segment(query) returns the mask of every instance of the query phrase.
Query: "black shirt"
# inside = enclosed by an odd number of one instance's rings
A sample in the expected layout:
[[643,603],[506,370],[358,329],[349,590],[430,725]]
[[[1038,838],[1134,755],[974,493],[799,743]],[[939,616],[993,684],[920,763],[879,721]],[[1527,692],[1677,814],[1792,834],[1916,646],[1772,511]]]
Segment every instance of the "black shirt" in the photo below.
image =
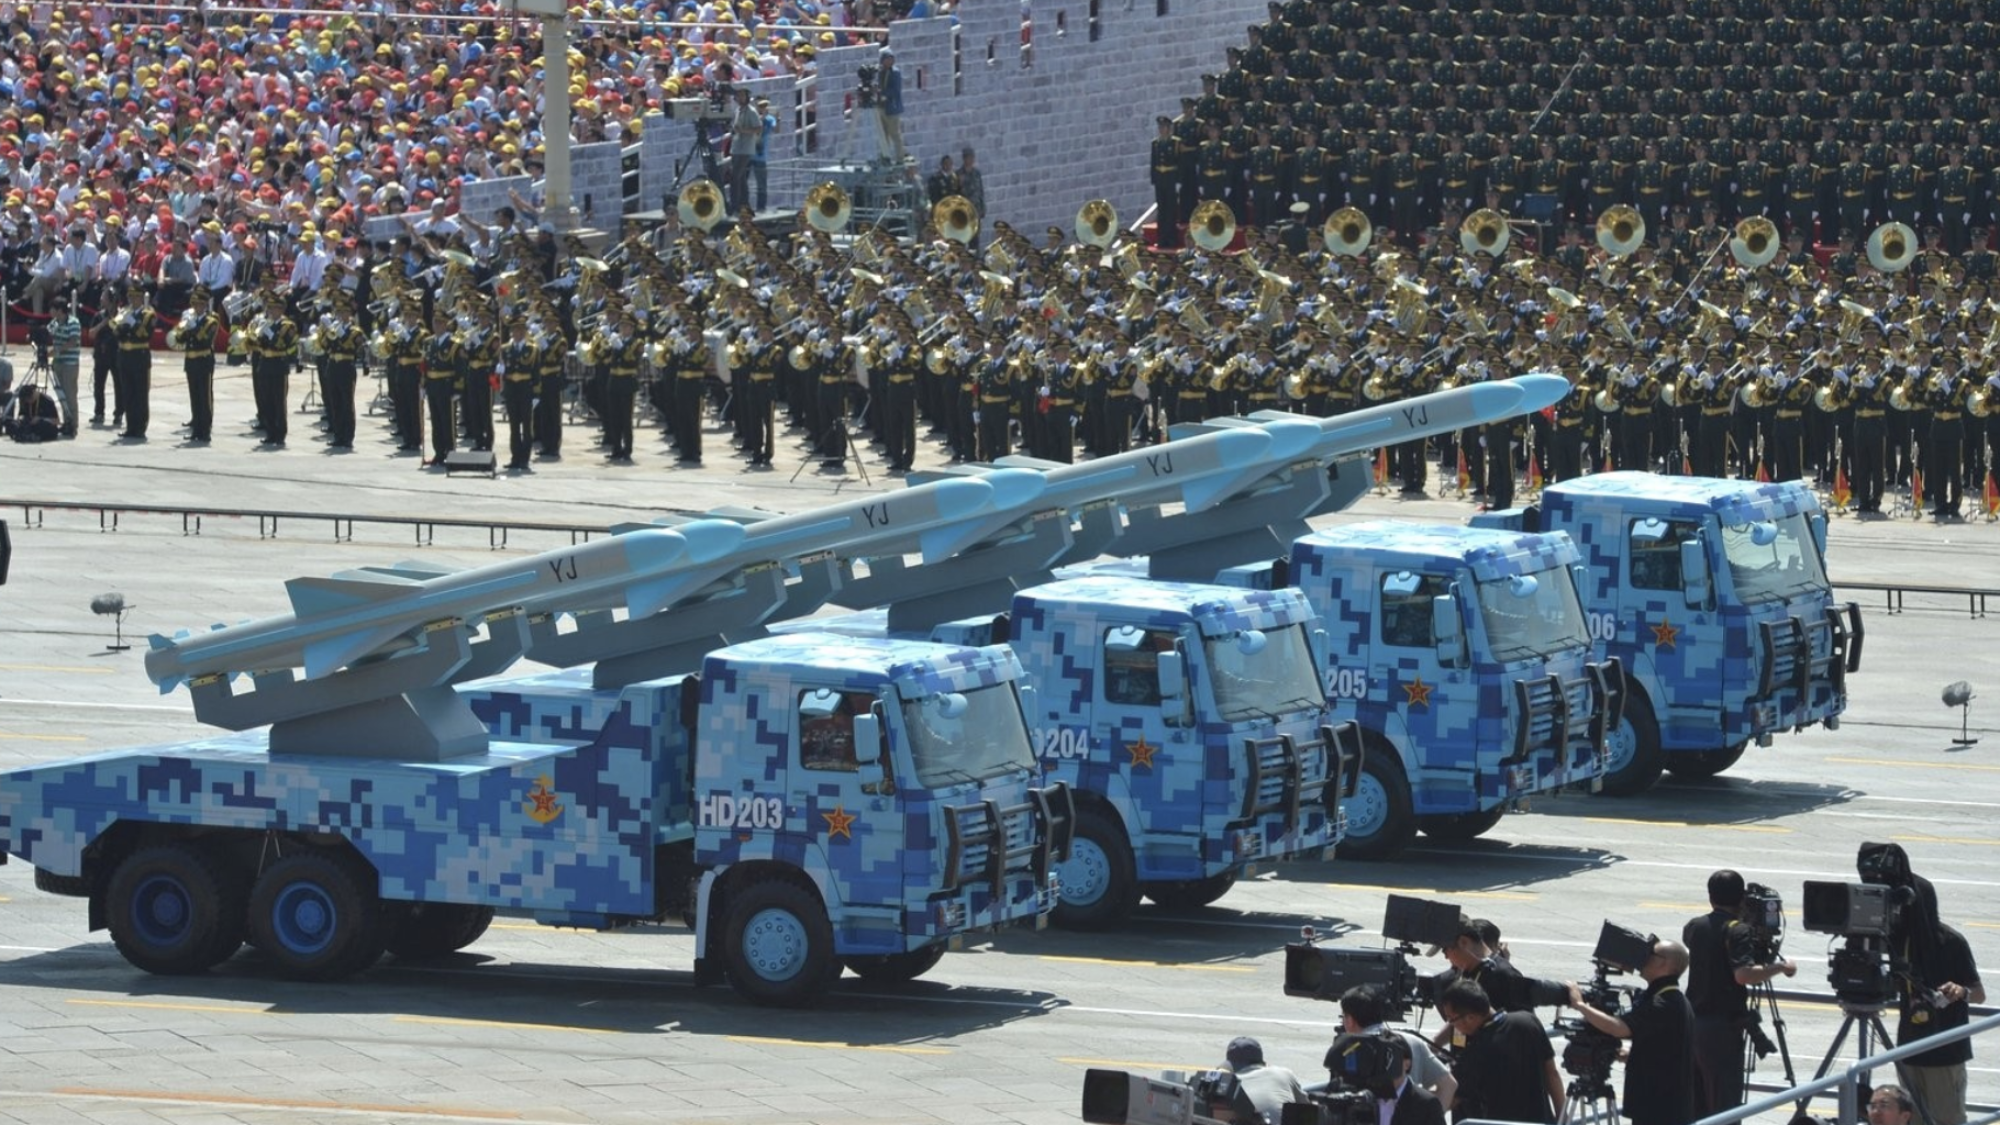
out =
[[[1903,1045],[1965,1025],[1968,1019],[1968,1002],[1963,998],[1941,1008],[1933,1007],[1924,996],[1913,995],[1905,980],[1896,1044]],[[1936,965],[1918,970],[1926,987],[1933,990],[1946,982],[1957,983],[1969,990],[1980,983],[1973,957],[1963,934],[1949,926],[1940,926]],[[1924,1067],[1951,1066],[1969,1061],[1973,1055],[1970,1040],[1961,1039],[1904,1060],[1908,1065]]]
[[1500,1012],[1470,1038],[1452,1072],[1459,1085],[1452,1116],[1455,1122],[1470,1119],[1552,1123],[1555,1119],[1545,1080],[1547,1066],[1553,1059],[1553,1050],[1545,1030],[1526,1012]]
[[1624,1078],[1625,1114],[1638,1125],[1686,1125],[1701,1116],[1694,1108],[1694,1011],[1677,980],[1663,979],[1654,981],[1634,998],[1632,1009],[1622,1017],[1632,1035]]
[[1689,950],[1690,964],[1686,993],[1695,1015],[1703,1017],[1733,1018],[1749,1009],[1749,989],[1735,980],[1735,970],[1755,964],[1751,930],[1728,912],[1718,909],[1689,921],[1683,930],[1683,942]]

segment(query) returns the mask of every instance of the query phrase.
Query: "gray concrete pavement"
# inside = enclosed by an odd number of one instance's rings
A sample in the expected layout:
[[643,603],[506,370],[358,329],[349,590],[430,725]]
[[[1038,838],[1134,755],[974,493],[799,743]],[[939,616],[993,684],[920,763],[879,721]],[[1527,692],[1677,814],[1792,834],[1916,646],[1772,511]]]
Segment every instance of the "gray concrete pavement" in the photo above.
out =
[[[384,964],[339,988],[280,982],[248,952],[206,977],[151,978],[125,965],[102,934],[87,934],[81,902],[38,894],[22,864],[0,867],[0,1120],[31,1122],[519,1121],[528,1122],[1074,1122],[1083,1072],[1093,1065],[1149,1071],[1214,1064],[1232,1035],[1257,1035],[1273,1059],[1312,1076],[1333,1032],[1333,1008],[1281,995],[1282,946],[1307,922],[1373,943],[1387,890],[1437,895],[1498,920],[1523,968],[1538,975],[1579,976],[1602,918],[1667,934],[1700,909],[1707,872],[1728,865],[1781,890],[1795,914],[1802,879],[1848,879],[1859,841],[1900,840],[1988,967],[2000,965],[2000,833],[1991,810],[2000,781],[2000,726],[1982,700],[1972,705],[1976,748],[1951,747],[1958,720],[1937,695],[1954,678],[2000,693],[2000,621],[1970,620],[1955,602],[1887,617],[1866,601],[1868,640],[1843,729],[1785,737],[1710,782],[1669,781],[1640,799],[1561,798],[1504,820],[1485,841],[1416,848],[1394,864],[1301,864],[1243,883],[1212,909],[1182,914],[1144,907],[1129,925],[1105,934],[1011,933],[946,958],[930,978],[898,990],[846,981],[826,1007],[805,1013],[760,1011],[691,981],[691,938],[667,929],[584,935],[505,918],[479,945],[439,967]],[[107,534],[86,514],[52,512],[41,529],[21,529],[18,510],[0,512],[16,522],[13,579],[0,590],[0,767],[198,734],[183,694],[161,697],[139,671],[139,652],[105,653],[111,623],[89,614],[90,595],[116,589],[133,602],[133,633],[207,626],[284,609],[283,579],[412,556],[471,565],[492,560],[482,532],[448,533],[419,553],[400,529],[360,527],[350,544],[309,523],[260,541],[254,525],[209,521],[199,537],[182,536],[177,518],[129,519]],[[0,446],[0,497],[112,501],[604,522],[731,503],[795,511],[861,483],[739,469],[714,434],[709,468],[682,472],[646,446],[631,469],[606,469],[573,432],[565,460],[512,480],[443,479],[387,454],[365,421],[360,453],[334,457],[299,439],[286,453],[256,454],[239,426],[218,424],[213,448],[113,445],[104,433],[49,447]],[[1832,552],[1836,576],[1995,584],[2000,527],[1835,522]],[[1841,1019],[1831,1003],[1783,1005],[1797,1067],[1814,1069]],[[1803,966],[1792,987],[1825,993],[1825,938],[1794,930],[1785,948]],[[1356,515],[1462,519],[1467,503],[1369,498]],[[2000,1100],[2000,1047],[1981,1044],[1971,1079],[1975,1099]],[[247,417],[247,380],[224,380],[222,420]],[[163,394],[155,403],[156,435],[181,417]],[[515,536],[516,551],[568,541]]]

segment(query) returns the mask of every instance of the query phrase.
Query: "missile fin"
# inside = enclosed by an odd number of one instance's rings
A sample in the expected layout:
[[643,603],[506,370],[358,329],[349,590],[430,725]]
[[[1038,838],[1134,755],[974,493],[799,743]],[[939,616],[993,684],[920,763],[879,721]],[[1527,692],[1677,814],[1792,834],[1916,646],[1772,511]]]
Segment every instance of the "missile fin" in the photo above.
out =
[[304,675],[308,679],[321,678],[358,661],[384,647],[411,628],[406,625],[390,625],[351,633],[311,643],[305,646],[303,654]]
[[331,578],[297,578],[287,581],[286,588],[295,614],[303,618],[332,613],[394,598],[416,587],[417,583],[384,575],[366,575],[360,572],[347,572]]

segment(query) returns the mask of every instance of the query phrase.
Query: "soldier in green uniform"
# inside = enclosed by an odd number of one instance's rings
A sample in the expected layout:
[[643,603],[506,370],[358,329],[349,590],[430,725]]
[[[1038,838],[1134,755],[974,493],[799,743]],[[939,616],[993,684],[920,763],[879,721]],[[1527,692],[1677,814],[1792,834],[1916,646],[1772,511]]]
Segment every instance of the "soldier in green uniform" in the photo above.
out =
[[1838,169],[1837,180],[1838,212],[1838,236],[1844,236],[1850,240],[1859,238],[1866,230],[1866,213],[1871,187],[1871,171],[1863,160],[1860,146],[1850,144],[1845,148],[1846,158]]
[[1612,158],[1608,143],[1600,142],[1596,147],[1596,158],[1589,163],[1587,172],[1589,201],[1584,219],[1589,221],[1609,207],[1625,202],[1629,196],[1622,169]]
[[1447,210],[1455,210],[1462,214],[1471,210],[1473,198],[1473,164],[1471,155],[1466,152],[1462,138],[1453,135],[1447,143],[1447,150],[1441,158],[1438,171],[1439,203],[1440,216]]
[[1768,211],[1769,170],[1755,149],[1746,149],[1743,158],[1737,164],[1732,175],[1732,196],[1736,206],[1736,219],[1766,215]]
[[1396,136],[1394,152],[1385,163],[1391,221],[1396,237],[1413,245],[1421,232],[1418,222],[1418,209],[1420,197],[1420,173],[1416,157],[1411,150],[1411,138],[1403,133]]
[[1889,221],[1901,222],[1915,229],[1921,222],[1921,198],[1922,184],[1918,170],[1910,163],[1910,150],[1906,147],[1898,147],[1884,181],[1884,210]]
[[1327,215],[1327,193],[1336,170],[1330,154],[1319,146],[1317,129],[1307,125],[1300,130],[1301,145],[1294,159],[1294,181],[1292,187],[1295,200],[1306,204],[1308,208],[1306,220],[1309,226],[1317,227]]
[[462,423],[466,437],[476,451],[484,452],[492,450],[494,438],[493,415],[493,377],[501,342],[494,308],[482,301],[474,301],[470,307],[471,322],[454,354],[461,396]]
[[1956,257],[1967,250],[1969,230],[1972,218],[1972,203],[1973,179],[1971,171],[1965,167],[1962,150],[1955,147],[1948,151],[1946,166],[1939,170],[1937,177],[1938,214],[1947,253]]
[[[1222,137],[1222,126],[1210,122],[1207,127],[1207,138],[1200,146],[1197,157],[1198,200],[1227,201],[1230,194],[1230,166],[1227,146]],[[1182,211],[1187,212],[1191,208],[1184,206]]]
[[1181,246],[1179,189],[1181,180],[1180,142],[1174,135],[1172,118],[1162,115],[1157,118],[1158,134],[1152,143],[1150,161],[1150,180],[1154,191],[1156,224],[1155,245],[1161,249],[1177,249]]
[[1237,212],[1245,222],[1274,226],[1284,213],[1281,201],[1284,193],[1282,156],[1272,142],[1272,130],[1266,126],[1256,129],[1257,142],[1250,152],[1248,165],[1250,213]]
[[433,457],[429,464],[442,466],[447,455],[454,451],[456,430],[453,402],[459,338],[450,328],[450,321],[441,301],[433,305],[431,330],[423,351],[425,405],[430,416]]
[[176,344],[183,350],[184,368],[191,408],[189,443],[206,444],[211,440],[213,413],[213,378],[215,367],[215,345],[221,325],[220,318],[210,310],[208,288],[197,284],[190,293],[190,304],[175,327]]
[[1644,145],[1642,158],[1633,169],[1633,179],[1636,196],[1636,206],[1649,226],[1656,230],[1663,229],[1668,217],[1668,209],[1672,201],[1674,184],[1669,168],[1660,158],[1657,144],[1649,142]]
[[529,336],[529,327],[525,316],[512,319],[510,337],[502,347],[496,368],[502,383],[503,402],[507,411],[510,437],[510,459],[506,467],[511,471],[527,471],[534,440],[534,393],[540,363],[539,348]]
[[328,414],[330,449],[352,450],[356,428],[355,397],[358,374],[357,364],[365,338],[352,313],[352,297],[337,289],[326,302],[329,307],[316,329],[321,365],[321,383]]
[[1808,243],[1816,238],[1814,222],[1818,195],[1816,171],[1809,162],[1810,153],[1803,144],[1792,149],[1792,162],[1785,170],[1783,182],[1787,228],[1789,233],[1803,236]]
[[114,374],[118,391],[118,401],[125,415],[126,425],[119,438],[137,441],[145,440],[150,418],[151,342],[153,331],[159,316],[137,288],[124,288],[118,294],[122,308],[112,319],[110,327],[117,346]]
[[1702,214],[1715,205],[1722,175],[1721,169],[1710,160],[1707,142],[1696,142],[1693,148],[1693,158],[1683,172],[1681,200],[1692,214]]

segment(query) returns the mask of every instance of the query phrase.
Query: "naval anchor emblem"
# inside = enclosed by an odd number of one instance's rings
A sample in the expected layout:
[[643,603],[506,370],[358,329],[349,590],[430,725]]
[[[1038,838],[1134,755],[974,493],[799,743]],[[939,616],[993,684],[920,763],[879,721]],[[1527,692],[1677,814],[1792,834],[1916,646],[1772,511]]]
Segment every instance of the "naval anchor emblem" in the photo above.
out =
[[557,796],[552,788],[552,779],[546,774],[538,777],[527,795],[528,799],[523,806],[523,811],[537,823],[546,825],[560,817],[564,809],[563,805],[557,803]]

